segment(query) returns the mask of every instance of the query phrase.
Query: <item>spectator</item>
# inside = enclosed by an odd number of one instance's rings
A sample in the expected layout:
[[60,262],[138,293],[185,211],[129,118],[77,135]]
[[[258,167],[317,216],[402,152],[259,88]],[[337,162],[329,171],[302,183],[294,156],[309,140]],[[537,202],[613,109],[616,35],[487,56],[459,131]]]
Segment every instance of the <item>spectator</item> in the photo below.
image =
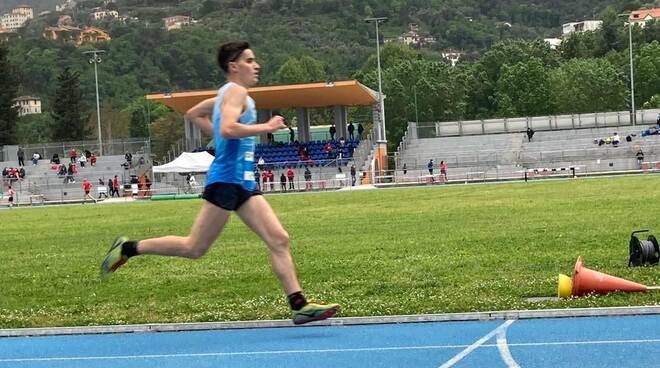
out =
[[71,163],[75,163],[77,159],[77,153],[75,148],[72,148],[70,151],[69,155],[70,157],[70,161]]
[[312,177],[311,171],[310,171],[308,166],[306,166],[304,174],[304,177],[306,182],[306,186],[305,190],[310,190],[312,189],[312,185],[311,181]]
[[290,136],[290,142],[292,142],[292,144],[295,140],[295,133],[292,127],[290,126],[288,127]]
[[10,208],[13,207],[14,202],[14,198],[16,194],[16,191],[11,187],[13,186],[9,185],[7,194],[8,196],[8,204]]
[[348,146],[348,157],[351,158],[353,157],[355,148],[354,147],[352,143],[349,143]]
[[260,174],[258,169],[256,168],[255,168],[253,173],[256,185],[256,188],[259,189],[261,188],[260,179]]
[[144,182],[146,187],[146,191],[144,195],[151,195],[151,189],[152,183],[150,179],[146,174],[144,177]]
[[97,157],[93,152],[90,157],[90,165],[92,166],[96,166]]
[[114,194],[118,195],[116,196],[119,197],[120,197],[119,192],[119,184],[118,177],[116,174],[113,179],[112,185],[113,191],[114,189]]
[[333,123],[329,128],[330,140],[334,140],[335,139],[336,129],[335,125]]
[[51,163],[58,164],[62,163],[60,161],[59,155],[56,153],[52,155]]
[[641,147],[640,147],[638,151],[636,153],[636,159],[637,157],[638,164],[640,167],[641,169],[644,158],[644,154]]
[[90,150],[88,149],[87,149],[83,152],[85,153],[84,157],[85,156],[88,161],[89,159],[90,158],[92,154]]
[[660,113],[657,114],[656,123],[656,125],[659,129],[660,127]]
[[32,161],[34,167],[35,166],[38,164],[38,160],[41,158],[40,154],[35,152],[32,157]]
[[611,138],[612,145],[617,148],[620,142],[620,138],[617,132],[615,132],[613,136]]
[[113,178],[109,178],[107,183],[107,187],[109,191],[111,197],[113,196],[114,190],[112,179]]
[[350,173],[352,182],[352,184],[350,185],[355,186],[356,180],[356,169],[354,165],[355,164],[353,164],[350,169]]
[[25,155],[23,150],[22,147],[19,147],[17,152],[18,162],[19,167],[23,167],[24,165],[24,157]]
[[188,173],[186,176],[186,182],[187,184],[186,193],[193,193],[195,190],[197,185],[195,177],[191,174],[193,173]]
[[435,181],[433,176],[434,164],[433,159],[430,159],[428,163],[427,164],[427,168],[431,177],[431,182],[433,182]]
[[138,165],[141,166],[145,164],[145,162],[146,162],[144,157],[142,156],[141,156],[138,161]]
[[128,164],[128,168],[132,168],[132,154],[129,152],[128,151],[125,155],[125,159],[127,164]]
[[274,191],[274,174],[272,171],[272,169],[268,169],[268,180],[271,192],[272,191]]
[[85,165],[87,161],[87,156],[85,155],[81,155],[81,156],[79,160],[80,164],[81,167],[85,167]]
[[22,166],[18,171],[18,175],[20,179],[23,179],[25,177],[26,173],[24,168]]
[[403,175],[406,175],[407,173],[407,168],[406,163],[404,163],[402,168],[403,172]]
[[265,162],[263,158],[264,157],[259,157],[258,163],[257,166],[259,170],[263,171],[265,166]]
[[358,128],[357,126],[358,133],[358,137],[359,139],[363,139],[363,136],[364,128],[361,123],[358,123]]
[[60,164],[58,174],[57,172],[58,177],[63,177],[67,175],[67,169],[65,165],[64,164]]
[[326,154],[326,158],[329,159],[335,158],[334,157],[332,154],[332,144],[331,146],[330,142],[326,142],[323,149]]
[[289,189],[294,190],[295,190],[294,181],[295,174],[291,167],[289,167],[287,171],[287,176],[289,184]]
[[526,134],[528,138],[528,142],[531,142],[531,140],[535,132],[531,127],[528,127],[526,131]]
[[273,145],[274,143],[274,136],[271,132],[267,133],[267,141],[269,145]]
[[287,189],[287,184],[286,186],[287,180],[287,176],[286,178],[285,174],[283,170],[280,177],[281,191],[286,191]]
[[263,171],[261,175],[262,180],[262,191],[266,192],[269,179],[269,175],[267,171]]
[[[92,185],[88,180],[87,178],[84,178],[82,183],[81,185],[85,194],[84,198],[83,199],[83,204],[86,203],[87,198],[91,199],[95,204],[97,200],[93,198],[90,194],[91,188],[92,190]],[[81,158],[84,157],[83,155]]]
[[354,139],[354,132],[355,128],[352,122],[350,122],[347,128],[349,136],[349,140],[353,141]]
[[443,175],[445,183],[447,180],[447,176],[446,172],[447,166],[445,162],[443,161],[442,160],[439,166],[441,175],[442,177]]
[[105,198],[108,198],[108,193],[107,195],[108,189],[109,188],[105,186],[105,182],[103,178],[99,178],[98,181],[98,188],[97,186],[98,194],[98,199],[102,198],[101,197],[101,196],[105,196]]

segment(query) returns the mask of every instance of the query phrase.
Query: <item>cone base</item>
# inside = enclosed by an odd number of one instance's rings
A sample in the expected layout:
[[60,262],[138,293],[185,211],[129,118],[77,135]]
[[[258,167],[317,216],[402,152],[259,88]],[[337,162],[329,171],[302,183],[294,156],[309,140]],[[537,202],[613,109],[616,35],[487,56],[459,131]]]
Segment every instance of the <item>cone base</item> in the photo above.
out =
[[571,296],[572,294],[572,279],[568,276],[563,274],[559,274],[558,277],[558,297],[561,298],[567,298]]

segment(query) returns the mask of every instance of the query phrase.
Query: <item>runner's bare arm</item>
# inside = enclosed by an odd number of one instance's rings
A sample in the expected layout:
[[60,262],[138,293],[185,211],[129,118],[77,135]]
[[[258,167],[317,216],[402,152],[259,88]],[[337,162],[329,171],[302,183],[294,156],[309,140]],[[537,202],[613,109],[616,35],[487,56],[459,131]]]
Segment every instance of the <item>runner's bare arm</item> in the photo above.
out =
[[272,118],[267,122],[262,124],[245,125],[238,122],[240,116],[244,109],[247,96],[247,90],[239,86],[232,86],[225,93],[221,107],[221,120],[220,133],[225,138],[232,139],[256,135],[264,133],[273,132],[286,127],[282,116],[276,116]]
[[199,103],[195,106],[191,108],[186,112],[185,117],[187,119],[197,126],[203,131],[207,134],[212,136],[212,125],[211,118],[215,102],[215,98],[209,98]]

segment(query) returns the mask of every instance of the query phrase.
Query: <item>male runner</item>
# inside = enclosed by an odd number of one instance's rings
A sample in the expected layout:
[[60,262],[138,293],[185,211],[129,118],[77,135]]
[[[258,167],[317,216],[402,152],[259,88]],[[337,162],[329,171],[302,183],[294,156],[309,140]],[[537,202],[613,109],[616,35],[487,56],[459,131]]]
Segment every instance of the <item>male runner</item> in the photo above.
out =
[[258,82],[260,68],[247,42],[233,42],[221,46],[218,53],[218,64],[227,75],[227,83],[220,88],[217,97],[205,100],[187,111],[186,117],[215,139],[215,158],[208,171],[207,182],[203,195],[204,201],[189,235],[185,237],[171,236],[135,241],[122,237],[116,239],[101,264],[101,277],[106,278],[133,256],[146,254],[182,257],[196,259],[204,255],[219,235],[229,218],[233,210],[249,228],[263,239],[269,250],[272,269],[278,278],[292,310],[292,318],[295,325],[332,317],[341,307],[337,304],[317,304],[307,302],[298,281],[290,252],[288,234],[256,185],[254,175],[254,136],[264,133],[270,133],[286,127],[282,116],[275,116],[265,123],[256,125],[256,111],[253,99],[248,96],[247,89]]

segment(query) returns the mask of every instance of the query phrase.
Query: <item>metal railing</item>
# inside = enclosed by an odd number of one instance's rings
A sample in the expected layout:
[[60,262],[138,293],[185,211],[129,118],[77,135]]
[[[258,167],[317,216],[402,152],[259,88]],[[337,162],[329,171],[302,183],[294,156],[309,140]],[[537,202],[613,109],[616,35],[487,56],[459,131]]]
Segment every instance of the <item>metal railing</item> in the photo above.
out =
[[[616,112],[603,112],[583,114],[530,117],[478,120],[444,122],[408,123],[408,136],[412,139],[431,138],[457,136],[524,132],[529,127],[536,131],[610,127],[633,126],[631,113],[627,111],[620,111]],[[651,124],[656,122],[660,109],[636,110],[636,119],[637,125]],[[399,153],[406,149],[406,142],[402,142],[399,148]]]

